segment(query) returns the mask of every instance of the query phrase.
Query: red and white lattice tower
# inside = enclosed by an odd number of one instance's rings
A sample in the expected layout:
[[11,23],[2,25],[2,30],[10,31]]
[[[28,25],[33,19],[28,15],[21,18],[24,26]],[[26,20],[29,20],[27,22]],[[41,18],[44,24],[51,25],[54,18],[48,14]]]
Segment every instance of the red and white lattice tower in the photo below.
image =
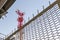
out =
[[23,24],[23,19],[24,13],[19,10],[16,11],[16,12],[18,15],[18,20],[17,18],[18,22],[18,28],[21,28],[23,26],[22,22]]
[[[24,13],[19,10],[16,11],[16,12],[18,15],[18,20],[17,18],[18,22],[18,29],[21,29],[23,26],[23,19]],[[23,34],[22,29],[20,32],[20,40],[24,39],[23,38],[22,36]]]

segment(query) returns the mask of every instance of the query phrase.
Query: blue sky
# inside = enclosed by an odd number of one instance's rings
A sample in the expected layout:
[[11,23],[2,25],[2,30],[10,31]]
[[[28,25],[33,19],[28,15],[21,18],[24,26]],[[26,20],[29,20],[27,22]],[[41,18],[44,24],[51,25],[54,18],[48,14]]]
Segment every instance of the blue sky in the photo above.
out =
[[33,18],[32,14],[36,15],[35,16],[39,13],[37,13],[37,9],[38,9],[40,13],[43,9],[42,7],[44,4],[45,9],[48,5],[49,7],[49,1],[52,3],[56,0],[16,0],[16,2],[9,8],[8,13],[6,16],[8,17],[3,16],[4,18],[5,19],[0,19],[0,33],[2,33],[6,35],[12,32],[12,29],[14,32],[14,29],[17,29],[17,18],[18,16],[15,11],[18,9],[22,11],[23,13],[24,11],[25,16],[24,14],[24,19],[26,23],[28,20],[28,16],[30,19]]

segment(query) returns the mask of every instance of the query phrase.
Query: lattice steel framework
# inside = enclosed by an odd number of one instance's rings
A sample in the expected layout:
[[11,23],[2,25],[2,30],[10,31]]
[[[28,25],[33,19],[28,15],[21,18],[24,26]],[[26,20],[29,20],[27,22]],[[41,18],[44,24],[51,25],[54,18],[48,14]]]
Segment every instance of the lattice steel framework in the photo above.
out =
[[22,29],[24,32],[23,36],[23,40],[60,40],[60,10],[57,4],[52,8],[50,9],[42,15],[33,21],[23,29]]

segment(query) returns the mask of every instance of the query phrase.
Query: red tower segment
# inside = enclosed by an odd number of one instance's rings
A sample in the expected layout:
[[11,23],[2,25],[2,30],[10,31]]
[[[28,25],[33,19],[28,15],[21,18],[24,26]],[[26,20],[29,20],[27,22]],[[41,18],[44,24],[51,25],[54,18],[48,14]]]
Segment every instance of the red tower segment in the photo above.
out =
[[[23,25],[23,19],[24,13],[23,13],[19,10],[16,11],[16,12],[18,15],[18,20],[17,18],[18,24],[18,29],[21,29]],[[20,32],[20,40],[24,39],[23,38],[22,36],[23,34],[22,29]]]
[[24,13],[19,10],[16,11],[16,12],[18,15],[18,20],[17,18],[18,22],[18,28],[20,29],[21,28],[23,24],[21,23],[23,23],[23,19]]

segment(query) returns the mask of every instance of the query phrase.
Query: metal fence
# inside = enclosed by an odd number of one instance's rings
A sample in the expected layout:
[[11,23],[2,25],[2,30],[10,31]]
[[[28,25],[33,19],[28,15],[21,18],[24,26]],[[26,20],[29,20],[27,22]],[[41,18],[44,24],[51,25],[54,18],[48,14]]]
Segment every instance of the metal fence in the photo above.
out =
[[22,29],[18,30],[14,33],[8,37],[7,36],[6,40],[10,38],[15,37],[15,40],[20,40],[20,34],[19,36],[21,30],[23,32],[22,35],[22,40],[60,40],[60,12],[59,3],[57,1],[55,2],[51,5],[45,9],[39,14],[27,23],[24,25]]

